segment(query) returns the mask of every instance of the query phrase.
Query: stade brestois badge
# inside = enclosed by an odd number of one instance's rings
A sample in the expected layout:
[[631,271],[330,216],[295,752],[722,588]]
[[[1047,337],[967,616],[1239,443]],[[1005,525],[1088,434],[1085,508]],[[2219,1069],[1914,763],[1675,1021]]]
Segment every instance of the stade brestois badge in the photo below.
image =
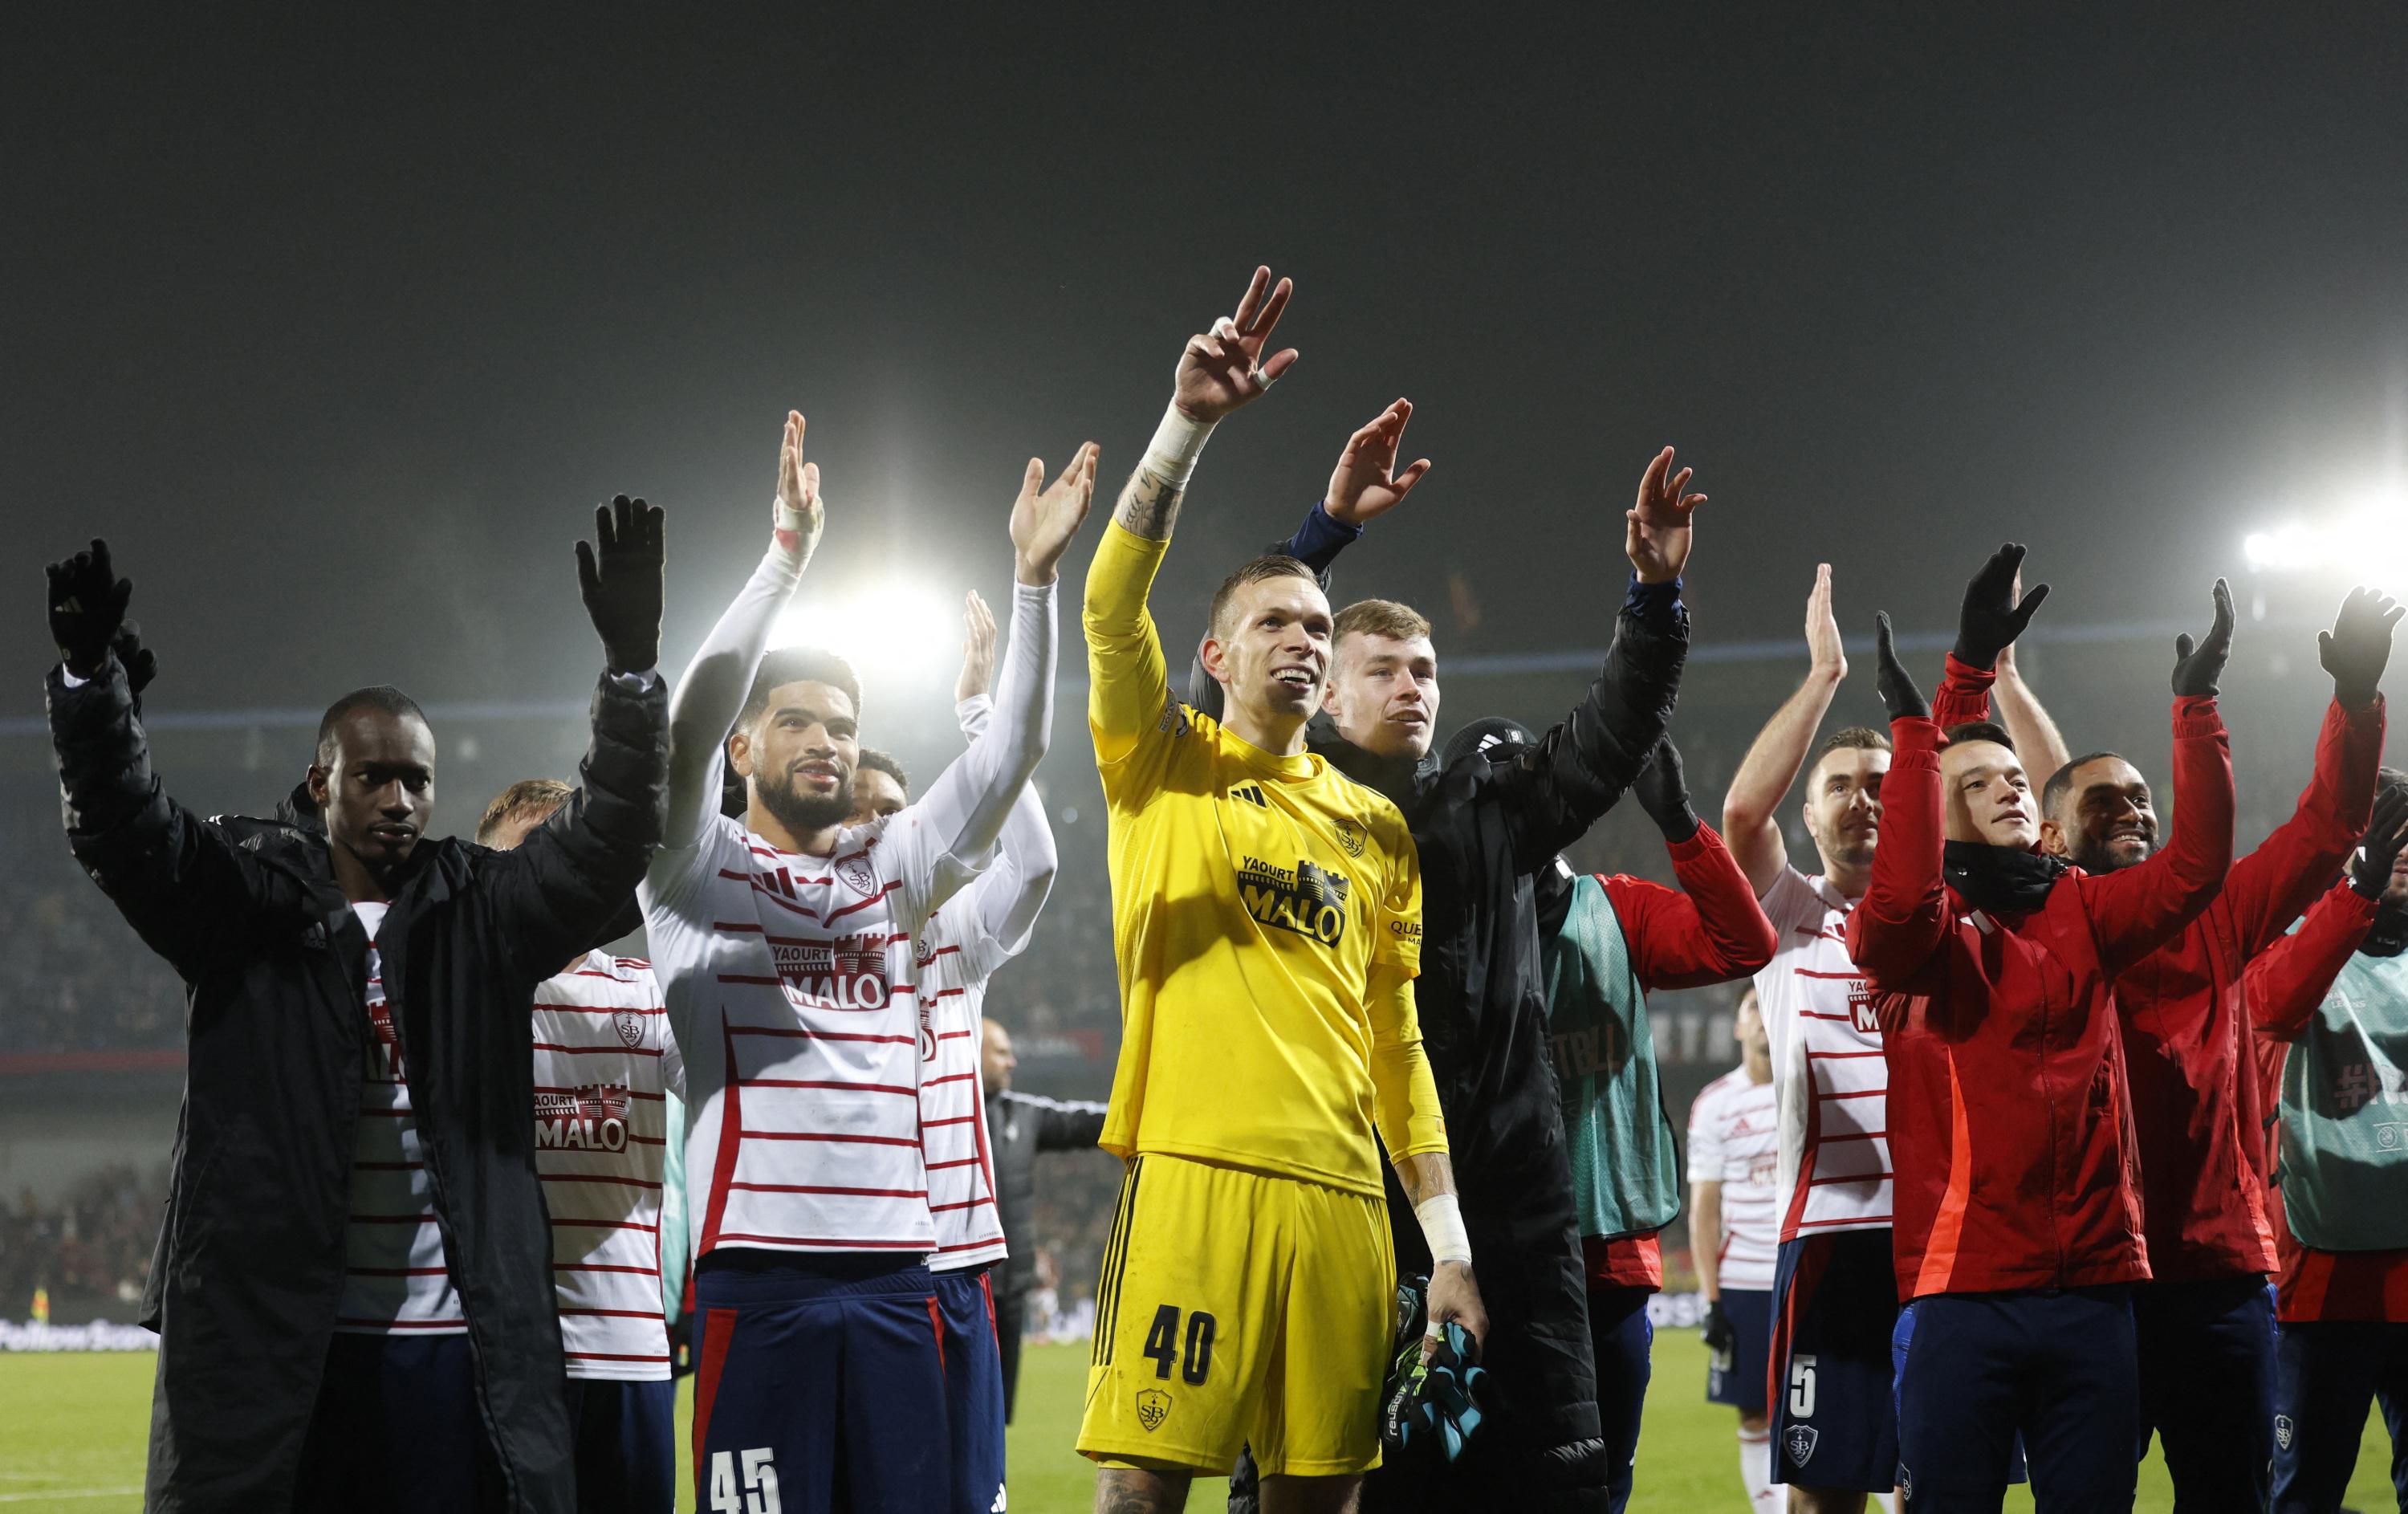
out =
[[1172,1403],[1168,1394],[1158,1390],[1145,1390],[1138,1393],[1136,1399],[1138,1416],[1142,1426],[1148,1433],[1155,1430],[1164,1422]]
[[838,875],[845,884],[867,898],[876,893],[875,872],[866,854],[844,860],[837,866]]
[[1794,1466],[1803,1467],[1813,1454],[1820,1434],[1815,1427],[1793,1424],[1785,1433],[1784,1442],[1786,1452]]
[[1349,857],[1359,858],[1363,853],[1367,838],[1363,828],[1350,817],[1340,816],[1335,822],[1337,836],[1341,846]]
[[632,1049],[640,1047],[644,1030],[642,1014],[634,1008],[621,1007],[614,1012],[613,1024],[619,1037],[624,1045]]
[[2288,1415],[2276,1415],[2274,1421],[2274,1434],[2279,1448],[2287,1451],[2291,1447],[2294,1435],[2294,1422]]

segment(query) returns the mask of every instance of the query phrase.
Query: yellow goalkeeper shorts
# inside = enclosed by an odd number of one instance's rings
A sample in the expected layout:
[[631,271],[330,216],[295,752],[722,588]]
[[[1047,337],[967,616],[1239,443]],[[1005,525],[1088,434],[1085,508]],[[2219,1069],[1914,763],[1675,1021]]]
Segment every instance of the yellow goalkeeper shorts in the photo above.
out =
[[1096,1329],[1079,1450],[1097,1462],[1226,1474],[1247,1443],[1264,1475],[1327,1476],[1361,1473],[1379,1464],[1378,1403],[1393,1334],[1394,1261],[1383,1200],[1306,1181],[1160,1155],[1140,1155],[1128,1164],[1097,1290]]

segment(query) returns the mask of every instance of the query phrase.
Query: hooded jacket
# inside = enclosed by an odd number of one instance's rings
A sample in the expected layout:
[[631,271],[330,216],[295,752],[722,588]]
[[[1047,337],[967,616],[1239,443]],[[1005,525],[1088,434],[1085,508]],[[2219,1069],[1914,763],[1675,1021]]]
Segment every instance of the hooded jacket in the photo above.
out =
[[[150,1511],[264,1510],[289,1507],[343,1284],[352,1146],[369,1029],[364,997],[367,939],[334,875],[323,834],[287,820],[201,819],[163,794],[122,670],[112,658],[93,680],[70,688],[55,669],[46,689],[68,837],[77,859],[187,986],[189,1061],[167,1209],[144,1303],[143,1323],[161,1334],[145,1503]],[[536,986],[595,940],[635,889],[660,833],[667,758],[666,686],[603,680],[579,791],[518,849],[500,853],[452,838],[421,840],[395,886],[378,940],[452,1276],[467,1319],[480,1412],[516,1510],[568,1512],[576,1500],[548,1221],[534,1161],[531,1002]]]
[[[2292,815],[2257,847],[2234,862],[2214,901],[2178,935],[2117,974],[2114,990],[2144,1192],[2144,1220],[2154,1279],[2182,1281],[2273,1272],[2277,1263],[2262,1130],[2273,1112],[2255,1074],[2242,983],[2248,962],[2273,944],[2347,860],[2370,815],[2385,734],[2386,706],[2380,697],[2355,712],[2329,703],[2318,735],[2313,777]],[[1935,705],[1934,722],[1943,728],[1986,718],[1992,673],[1952,656]]]
[[1974,908],[1943,881],[1940,727],[1926,717],[1892,721],[1894,757],[1884,786],[1883,834],[1866,895],[1848,918],[1848,948],[1872,988],[1889,1075],[1887,1118],[1894,1168],[1894,1257],[1902,1301],[1932,1294],[2119,1284],[2149,1278],[2139,1167],[2114,985],[2116,975],[2179,935],[2214,900],[2230,861],[2235,791],[2224,728],[2212,699],[2177,699],[2172,720],[2175,804],[2182,820],[2167,848],[2141,865],[2102,876],[2067,869],[2034,910],[1992,915]]

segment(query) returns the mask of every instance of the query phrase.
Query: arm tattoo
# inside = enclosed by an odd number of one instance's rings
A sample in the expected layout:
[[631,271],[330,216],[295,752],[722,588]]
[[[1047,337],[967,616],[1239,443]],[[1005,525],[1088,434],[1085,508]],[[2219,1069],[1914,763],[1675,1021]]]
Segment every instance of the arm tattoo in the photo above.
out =
[[1133,473],[1119,497],[1114,512],[1114,520],[1129,532],[1151,541],[1168,541],[1174,527],[1183,495],[1182,487],[1171,484],[1141,467]]

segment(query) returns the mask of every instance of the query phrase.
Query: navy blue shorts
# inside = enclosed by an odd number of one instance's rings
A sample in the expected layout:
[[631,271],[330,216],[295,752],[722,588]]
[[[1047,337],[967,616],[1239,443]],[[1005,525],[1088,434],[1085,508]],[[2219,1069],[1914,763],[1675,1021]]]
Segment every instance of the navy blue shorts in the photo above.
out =
[[921,1514],[948,1507],[951,1479],[940,1308],[935,1281],[924,1266],[880,1257],[722,1250],[704,1257],[695,1276],[700,1331],[694,1432],[698,1508],[781,1508],[785,1514]]
[[1767,1408],[1772,1293],[1768,1291],[1724,1290],[1720,1301],[1735,1335],[1727,1363],[1710,1356],[1707,1392],[1708,1401],[1735,1406],[1743,1414],[1762,1414]]
[[1999,1507],[2021,1441],[2037,1506],[2069,1514],[2130,1510],[2137,1480],[2139,1369],[2129,1287],[2111,1286],[2080,1289],[1928,1295],[1911,1304],[1898,1332],[1903,1353],[1897,1384],[1899,1447],[1898,1487],[1916,1514]]
[[2272,1507],[2285,1513],[2339,1508],[2358,1458],[2371,1402],[2380,1406],[2393,1449],[2391,1477],[2400,1506],[2408,1508],[2408,1324],[2348,1321],[2318,1321],[2279,1325],[2272,1469]]
[[337,1334],[331,1337],[320,1390],[304,1444],[293,1505],[295,1509],[339,1509],[366,1514],[406,1514],[501,1511],[509,1507],[502,1473],[481,1421],[468,1337],[464,1334],[425,1335]]
[[1006,1407],[998,1338],[988,1268],[935,1274],[941,1332],[954,1514],[986,1514],[1004,1506]]
[[1656,1290],[1635,1286],[1600,1286],[1587,1291],[1587,1304],[1600,1425],[1608,1457],[1607,1514],[1622,1514],[1632,1492],[1636,1451],[1642,1425],[1644,1399],[1652,1375],[1653,1325],[1647,1305]]
[[1899,1450],[1891,1337],[1899,1315],[1890,1229],[1818,1233],[1781,1244],[1771,1305],[1767,1382],[1772,1435],[1771,1481],[1829,1491],[1888,1492],[1894,1485]]
[[676,1386],[673,1379],[630,1381],[569,1377],[566,1383],[572,1427],[580,1514],[674,1514],[676,1478],[675,1420]]
[[2201,1281],[2151,1282],[2135,1287],[2133,1300],[2141,1378],[2141,1451],[2144,1453],[2152,1430],[2159,1439],[2178,1504],[2256,1513],[2268,1507],[2268,1468],[2273,1456],[2276,1332],[2274,1289],[2260,1276],[2252,1275]]

